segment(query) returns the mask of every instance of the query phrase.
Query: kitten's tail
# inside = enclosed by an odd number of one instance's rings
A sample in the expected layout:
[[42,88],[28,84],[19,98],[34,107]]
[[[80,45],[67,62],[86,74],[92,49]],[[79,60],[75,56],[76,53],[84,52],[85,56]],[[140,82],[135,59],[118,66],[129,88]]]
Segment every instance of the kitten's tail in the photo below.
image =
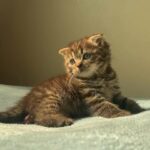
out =
[[25,115],[24,110],[24,106],[22,101],[19,102],[19,103],[14,106],[10,108],[6,111],[4,112],[0,112],[0,122],[7,123],[19,123],[23,121]]

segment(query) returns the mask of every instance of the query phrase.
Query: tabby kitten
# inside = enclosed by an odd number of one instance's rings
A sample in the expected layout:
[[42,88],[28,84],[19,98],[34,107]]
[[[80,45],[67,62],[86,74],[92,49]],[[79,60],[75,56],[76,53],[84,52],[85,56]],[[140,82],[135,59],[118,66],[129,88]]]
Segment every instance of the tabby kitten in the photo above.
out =
[[58,127],[62,126],[71,125],[75,118],[79,118],[89,116],[100,116],[108,118],[118,117],[122,116],[126,116],[144,111],[137,103],[123,96],[122,96],[118,82],[117,76],[115,72],[111,66],[111,51],[108,44],[104,38],[102,34],[96,34],[91,36],[83,38],[77,41],[71,43],[65,48],[59,50],[59,54],[60,54],[64,57],[66,70],[66,74],[61,76],[56,77],[48,80],[40,84],[35,87],[15,106],[9,109],[8,111],[0,113],[0,122],[9,123],[21,122],[38,124],[39,125],[50,127]]

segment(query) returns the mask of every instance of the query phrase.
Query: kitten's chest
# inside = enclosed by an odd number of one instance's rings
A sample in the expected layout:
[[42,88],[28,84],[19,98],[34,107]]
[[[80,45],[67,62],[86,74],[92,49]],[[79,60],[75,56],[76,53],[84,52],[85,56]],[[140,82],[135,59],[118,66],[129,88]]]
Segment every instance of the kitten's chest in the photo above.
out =
[[102,80],[98,80],[86,82],[87,83],[81,83],[84,84],[80,87],[80,91],[79,91],[81,94],[83,98],[92,97],[105,97],[107,99],[112,99],[113,96],[117,93],[118,93],[118,85],[117,80],[105,81],[103,78]]

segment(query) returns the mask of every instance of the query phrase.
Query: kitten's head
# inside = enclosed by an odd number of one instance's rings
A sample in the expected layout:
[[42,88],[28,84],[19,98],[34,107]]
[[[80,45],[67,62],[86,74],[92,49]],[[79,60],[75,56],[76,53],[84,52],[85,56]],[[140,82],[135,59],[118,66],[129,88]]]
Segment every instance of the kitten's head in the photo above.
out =
[[91,77],[99,72],[104,71],[104,67],[106,67],[106,65],[110,63],[110,52],[109,45],[105,40],[103,37],[103,34],[94,34],[94,35],[83,38],[77,41],[75,41],[69,44],[68,47],[64,48],[59,50],[59,54],[61,54],[64,58],[65,62],[65,66],[68,74],[73,75],[76,77],[87,78]]

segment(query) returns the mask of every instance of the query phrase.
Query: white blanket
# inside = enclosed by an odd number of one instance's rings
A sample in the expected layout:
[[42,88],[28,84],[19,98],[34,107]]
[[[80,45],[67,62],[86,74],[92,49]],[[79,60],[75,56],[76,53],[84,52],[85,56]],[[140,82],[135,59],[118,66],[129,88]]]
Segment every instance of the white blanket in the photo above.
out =
[[[57,128],[48,128],[40,126],[34,125],[5,124],[0,123],[0,150],[86,150],[146,150],[150,150],[150,111],[147,111],[140,114],[126,117],[115,118],[113,119],[108,119],[100,117],[86,118],[78,120],[72,125],[67,127]],[[13,105],[16,101],[26,94],[29,90],[29,88],[23,87],[12,86],[0,85],[0,111],[4,110],[8,107]],[[150,100],[140,100],[138,103],[144,107],[150,107]]]

